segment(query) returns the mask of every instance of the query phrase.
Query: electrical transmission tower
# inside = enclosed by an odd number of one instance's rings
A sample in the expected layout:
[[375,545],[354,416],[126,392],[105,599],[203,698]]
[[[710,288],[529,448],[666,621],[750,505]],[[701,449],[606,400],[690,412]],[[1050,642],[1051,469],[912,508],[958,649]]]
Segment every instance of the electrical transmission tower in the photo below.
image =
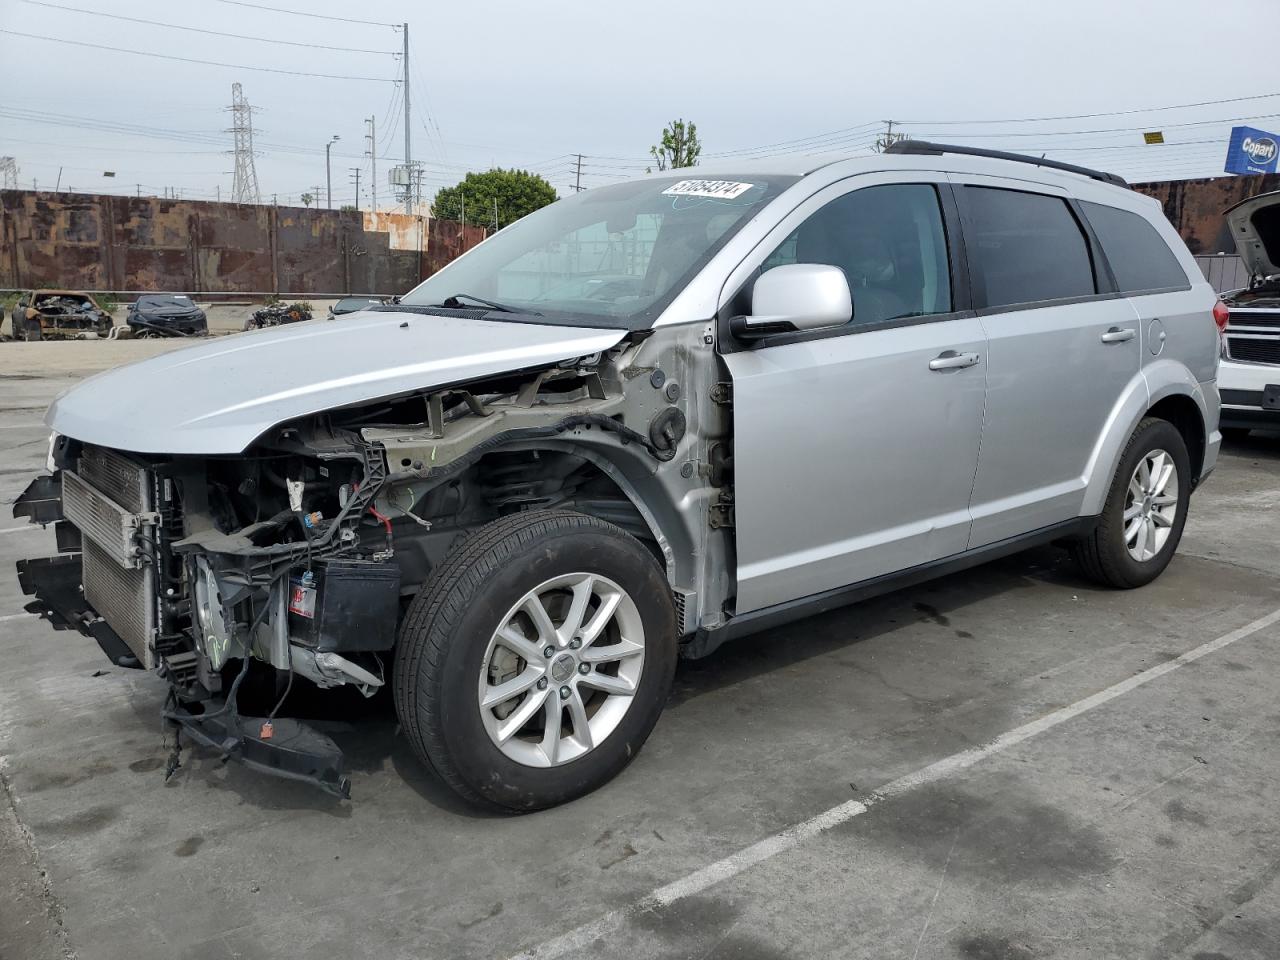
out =
[[252,107],[243,95],[240,82],[232,83],[232,104],[231,108],[233,127],[229,130],[234,136],[234,169],[231,202],[260,204],[260,196],[254,161],[252,118]]
[[18,168],[15,158],[11,156],[0,157],[0,189],[10,190],[17,189],[18,183]]

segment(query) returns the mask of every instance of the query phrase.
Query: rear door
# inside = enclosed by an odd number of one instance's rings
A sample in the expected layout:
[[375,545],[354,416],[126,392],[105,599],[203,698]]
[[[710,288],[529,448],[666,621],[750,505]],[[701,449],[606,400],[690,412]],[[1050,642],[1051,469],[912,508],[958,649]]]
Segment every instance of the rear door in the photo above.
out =
[[[976,464],[985,384],[985,339],[978,319],[968,310],[965,274],[948,239],[959,232],[950,190],[923,174],[860,176],[828,188],[797,208],[732,276],[726,289],[739,291],[722,312],[721,347],[733,384],[735,523],[739,614],[891,573],[963,551],[969,535],[969,499]],[[850,283],[854,306],[853,320],[841,327],[739,343],[728,333],[727,315],[749,312],[751,281],[765,270],[788,263],[824,263],[841,267]]]
[[1193,287],[1184,268],[1154,225],[1138,212],[1082,200],[1080,207],[1102,247],[1119,291],[1127,296],[1138,316],[1143,362],[1148,364],[1164,359],[1181,363],[1202,383],[1215,379],[1218,353],[1217,332],[1210,312],[1213,302],[1204,296],[1187,295]]
[[1123,394],[1140,378],[1141,358],[1137,318],[1131,305],[1116,291],[1090,231],[1065,191],[1052,186],[973,175],[952,175],[964,225],[974,299],[988,342],[987,399],[980,454],[971,507],[973,522],[970,548],[987,545],[1075,518],[1081,510],[1091,459]]

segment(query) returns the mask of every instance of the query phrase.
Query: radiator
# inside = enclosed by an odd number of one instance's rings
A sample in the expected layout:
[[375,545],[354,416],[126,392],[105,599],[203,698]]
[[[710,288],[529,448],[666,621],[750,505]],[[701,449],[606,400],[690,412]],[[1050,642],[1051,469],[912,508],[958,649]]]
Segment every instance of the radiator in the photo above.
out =
[[76,470],[63,472],[63,508],[65,517],[82,532],[82,580],[85,598],[149,670],[154,664],[153,641],[156,630],[155,568],[137,544],[140,530],[144,537],[152,522],[150,478],[145,467],[116,452],[95,447],[86,447]]

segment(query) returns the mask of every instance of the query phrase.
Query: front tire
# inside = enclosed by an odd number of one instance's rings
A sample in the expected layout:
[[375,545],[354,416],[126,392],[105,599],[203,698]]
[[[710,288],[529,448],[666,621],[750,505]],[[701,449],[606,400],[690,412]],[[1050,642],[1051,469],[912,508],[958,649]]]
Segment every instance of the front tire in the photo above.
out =
[[1137,426],[1121,458],[1096,529],[1071,544],[1075,560],[1087,577],[1105,585],[1126,589],[1150,584],[1166,568],[1178,546],[1186,518],[1192,482],[1188,452],[1181,434],[1170,422],[1156,418],[1146,418]]
[[533,511],[493,521],[455,546],[414,599],[401,629],[395,657],[396,709],[415,753],[467,801],[514,811],[531,811],[567,802],[608,782],[634,758],[655,724],[670,690],[676,661],[675,609],[667,579],[649,550],[618,527],[590,516],[563,511]]

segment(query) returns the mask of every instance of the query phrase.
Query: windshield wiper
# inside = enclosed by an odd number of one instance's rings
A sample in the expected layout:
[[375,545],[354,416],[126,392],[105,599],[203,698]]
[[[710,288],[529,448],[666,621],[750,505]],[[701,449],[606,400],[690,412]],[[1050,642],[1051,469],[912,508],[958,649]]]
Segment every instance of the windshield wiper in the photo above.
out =
[[434,306],[452,309],[464,308],[461,300],[470,300],[500,312],[515,313],[522,313],[537,316],[543,315],[537,311],[522,309],[466,293],[460,293],[449,296],[441,303]]

